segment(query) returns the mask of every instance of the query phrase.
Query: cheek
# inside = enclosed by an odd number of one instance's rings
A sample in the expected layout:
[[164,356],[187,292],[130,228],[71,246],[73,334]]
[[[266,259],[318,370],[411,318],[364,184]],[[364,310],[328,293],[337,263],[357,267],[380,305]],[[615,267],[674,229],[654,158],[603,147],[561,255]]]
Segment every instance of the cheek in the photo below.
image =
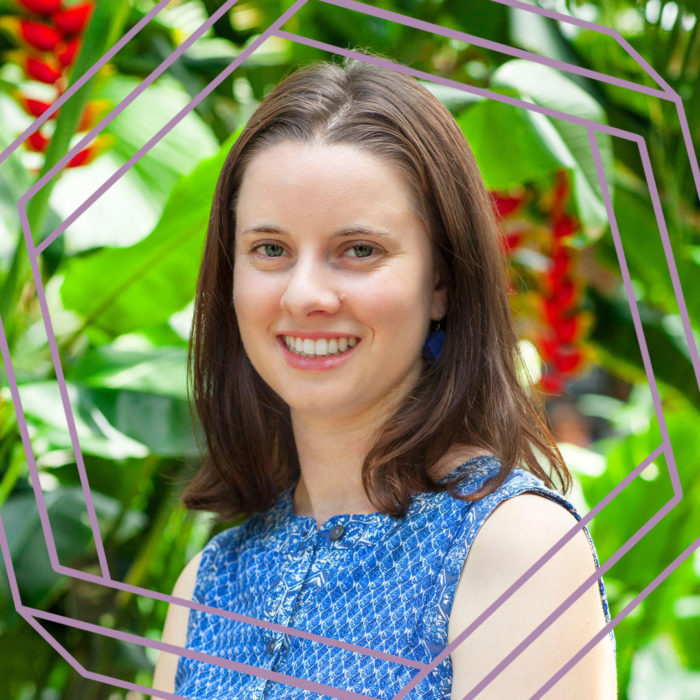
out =
[[279,308],[279,295],[271,280],[263,275],[256,275],[254,271],[243,268],[237,269],[234,264],[234,280],[232,294],[233,307],[239,322],[241,333],[245,333],[246,327],[267,317],[272,309]]

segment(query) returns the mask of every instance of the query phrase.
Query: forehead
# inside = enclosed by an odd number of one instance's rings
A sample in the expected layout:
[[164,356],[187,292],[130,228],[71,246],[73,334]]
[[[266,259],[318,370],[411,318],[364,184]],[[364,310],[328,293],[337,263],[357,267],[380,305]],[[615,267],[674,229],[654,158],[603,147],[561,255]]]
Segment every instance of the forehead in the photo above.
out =
[[255,224],[255,218],[280,217],[309,224],[327,222],[352,224],[349,219],[367,219],[368,224],[387,227],[406,226],[409,222],[415,226],[418,216],[414,194],[408,180],[394,163],[354,146],[345,144],[329,145],[285,141],[265,148],[253,157],[247,165],[241,184],[236,204],[236,232]]

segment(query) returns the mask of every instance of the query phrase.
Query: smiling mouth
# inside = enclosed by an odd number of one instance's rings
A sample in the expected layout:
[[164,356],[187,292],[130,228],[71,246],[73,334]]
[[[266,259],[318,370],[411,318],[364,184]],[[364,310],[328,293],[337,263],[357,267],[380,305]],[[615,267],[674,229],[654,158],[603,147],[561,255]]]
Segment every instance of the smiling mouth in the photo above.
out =
[[334,338],[314,340],[306,338],[297,338],[289,336],[281,336],[288,350],[296,355],[309,358],[326,357],[341,355],[349,351],[358,343],[360,339],[355,337],[350,337]]

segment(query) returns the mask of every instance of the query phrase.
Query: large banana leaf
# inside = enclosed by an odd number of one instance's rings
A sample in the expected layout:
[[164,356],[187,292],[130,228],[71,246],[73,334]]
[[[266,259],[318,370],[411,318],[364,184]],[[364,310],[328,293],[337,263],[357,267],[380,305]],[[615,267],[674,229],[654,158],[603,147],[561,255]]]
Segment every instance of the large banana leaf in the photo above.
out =
[[234,134],[215,155],[202,161],[190,174],[176,182],[157,225],[146,238],[127,248],[105,248],[91,255],[72,259],[64,266],[65,278],[61,288],[62,301],[66,308],[76,312],[90,324],[94,325],[114,336],[166,322],[171,315],[181,310],[193,298],[215,184],[222,164],[237,134]]

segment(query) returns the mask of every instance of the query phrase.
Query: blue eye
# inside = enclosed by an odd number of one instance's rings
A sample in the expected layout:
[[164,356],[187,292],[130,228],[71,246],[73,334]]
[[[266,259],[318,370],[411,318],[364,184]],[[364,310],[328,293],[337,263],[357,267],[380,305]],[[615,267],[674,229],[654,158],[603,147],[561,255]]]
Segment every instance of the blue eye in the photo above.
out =
[[277,244],[263,243],[264,244],[259,244],[255,246],[252,250],[256,251],[258,248],[275,249],[279,249],[280,253],[275,255],[264,255],[264,257],[279,257],[283,251],[282,247]]
[[[365,244],[359,244],[351,247],[347,250],[352,250],[363,249],[371,251],[376,251],[377,249],[373,246]],[[372,253],[365,255],[358,255],[353,257],[365,258],[371,257]]]

